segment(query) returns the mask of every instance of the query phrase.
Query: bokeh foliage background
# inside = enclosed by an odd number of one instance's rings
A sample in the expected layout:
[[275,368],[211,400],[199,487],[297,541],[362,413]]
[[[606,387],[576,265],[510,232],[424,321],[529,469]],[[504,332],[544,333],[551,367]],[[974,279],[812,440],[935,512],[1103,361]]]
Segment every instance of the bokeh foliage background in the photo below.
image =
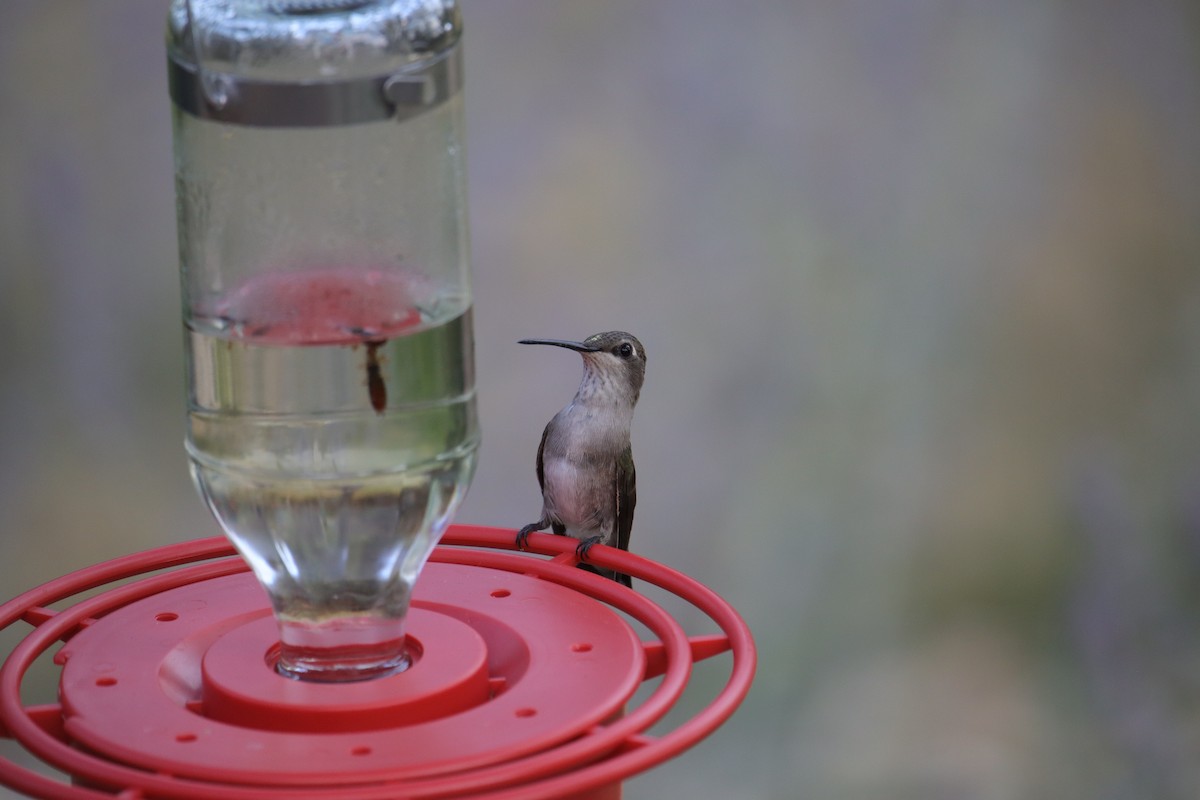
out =
[[[633,548],[694,575],[730,599],[751,623],[762,652],[754,691],[731,722],[693,752],[627,785],[627,798],[1187,798],[1200,791],[1200,8],[1191,0],[809,0],[802,2],[464,0],[469,151],[479,382],[485,446],[462,521],[518,526],[538,513],[533,457],[542,425],[573,391],[580,367],[570,354],[516,347],[524,336],[576,338],[613,327],[634,331],[649,349],[649,375],[633,433],[641,489]],[[165,0],[5,0],[0,6],[0,594],[5,598],[86,563],[218,531],[189,484],[181,443],[183,403],[169,124],[162,36]]]

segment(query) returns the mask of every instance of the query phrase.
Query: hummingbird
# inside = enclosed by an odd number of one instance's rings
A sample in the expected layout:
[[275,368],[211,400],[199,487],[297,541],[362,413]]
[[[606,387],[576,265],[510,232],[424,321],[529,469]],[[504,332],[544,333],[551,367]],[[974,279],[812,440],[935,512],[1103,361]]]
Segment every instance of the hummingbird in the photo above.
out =
[[[595,334],[579,342],[550,339],[523,339],[519,344],[550,345],[577,351],[583,357],[584,375],[573,399],[552,418],[545,428],[537,452],[536,471],[544,505],[539,520],[522,527],[515,539],[519,549],[523,549],[530,533],[550,527],[557,535],[568,535],[579,540],[575,553],[584,562],[591,547],[600,542],[627,551],[636,501],[636,479],[630,436],[633,413],[643,384],[646,361],[645,349],[635,336],[618,330]],[[632,587],[630,576],[580,563],[582,567]]]

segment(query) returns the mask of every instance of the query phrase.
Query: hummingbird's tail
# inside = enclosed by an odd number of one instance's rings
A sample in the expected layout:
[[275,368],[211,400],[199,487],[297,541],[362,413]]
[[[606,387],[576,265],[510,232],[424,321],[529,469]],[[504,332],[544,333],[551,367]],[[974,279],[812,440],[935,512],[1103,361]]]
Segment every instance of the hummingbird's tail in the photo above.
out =
[[615,581],[629,588],[632,588],[632,579],[629,575],[602,568],[586,563],[579,563],[577,566],[582,569]]

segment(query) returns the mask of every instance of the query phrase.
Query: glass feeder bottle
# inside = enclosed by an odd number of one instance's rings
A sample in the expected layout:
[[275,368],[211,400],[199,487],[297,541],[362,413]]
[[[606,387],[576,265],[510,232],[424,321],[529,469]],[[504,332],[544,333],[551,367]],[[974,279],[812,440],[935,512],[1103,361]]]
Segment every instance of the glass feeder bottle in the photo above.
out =
[[286,676],[321,681],[354,680],[392,674],[408,665],[403,625],[413,584],[472,479],[477,441],[463,146],[460,15],[452,0],[173,0],[168,17],[168,64],[173,113],[178,228],[188,388],[187,450],[195,483],[218,521],[270,595],[280,630],[280,650],[267,655]]

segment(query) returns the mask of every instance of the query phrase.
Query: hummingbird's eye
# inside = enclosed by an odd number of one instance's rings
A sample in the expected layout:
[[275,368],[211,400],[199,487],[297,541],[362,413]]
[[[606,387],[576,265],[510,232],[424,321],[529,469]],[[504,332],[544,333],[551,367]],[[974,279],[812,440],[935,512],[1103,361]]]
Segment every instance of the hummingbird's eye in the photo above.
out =
[[629,342],[623,342],[613,349],[614,354],[622,358],[627,359],[631,357],[634,353],[634,348]]

